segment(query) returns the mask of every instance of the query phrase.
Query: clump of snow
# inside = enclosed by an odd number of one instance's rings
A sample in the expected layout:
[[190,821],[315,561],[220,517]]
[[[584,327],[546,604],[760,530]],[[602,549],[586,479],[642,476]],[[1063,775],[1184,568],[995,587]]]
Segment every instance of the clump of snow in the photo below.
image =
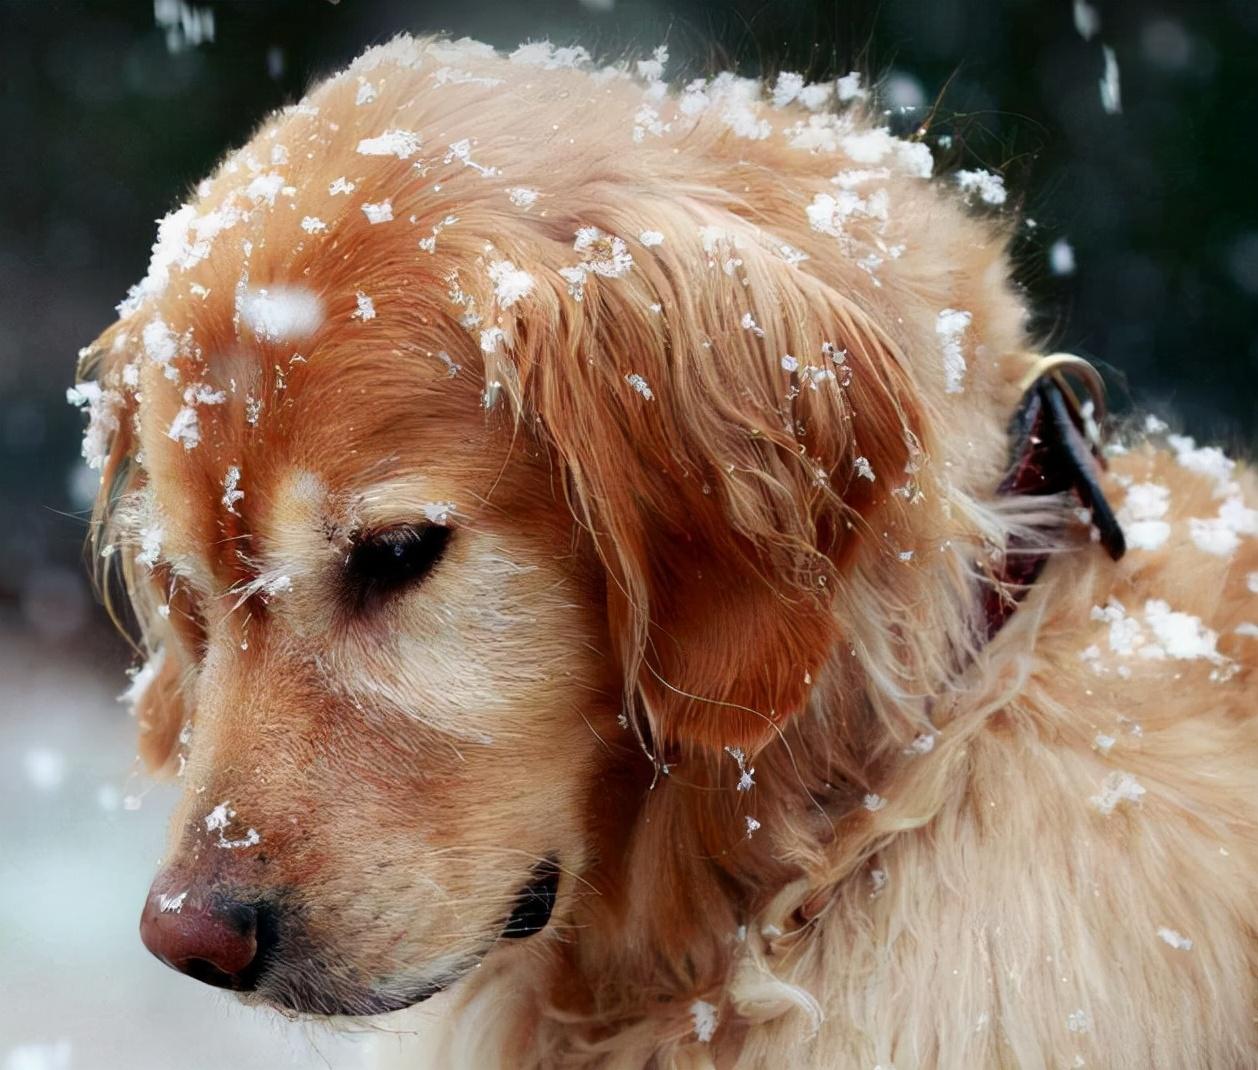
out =
[[386,200],[379,202],[366,202],[362,204],[361,208],[368,221],[372,225],[393,221],[393,212],[391,200]]
[[1161,547],[1170,536],[1170,524],[1163,519],[1169,508],[1169,489],[1161,484],[1146,482],[1128,486],[1125,500],[1118,512],[1118,518],[1126,538],[1127,546],[1132,549],[1155,550]]
[[378,89],[374,84],[359,76],[358,81],[358,87],[355,98],[355,106],[361,106],[373,102],[378,98]]
[[654,394],[644,377],[637,373],[629,373],[625,378],[627,383],[638,393],[645,399],[649,401],[654,399]]
[[451,501],[437,501],[425,503],[421,506],[421,510],[427,520],[431,523],[442,525],[447,525],[456,511],[456,504]]
[[761,828],[761,823],[753,816],[747,815],[745,818],[746,837],[750,840],[755,831]]
[[505,331],[498,327],[492,327],[481,331],[479,341],[481,351],[488,354],[493,354],[506,339]]
[[1091,1029],[1091,1023],[1088,1014],[1082,1009],[1076,1009],[1067,1016],[1066,1024],[1069,1031],[1073,1033],[1088,1033]]
[[170,328],[161,317],[156,317],[145,325],[141,333],[143,348],[148,359],[160,364],[167,365],[178,355],[178,340]]
[[1173,929],[1164,926],[1158,928],[1157,935],[1169,946],[1175,949],[1186,951],[1191,950],[1193,946],[1192,940]]
[[1139,803],[1146,790],[1131,774],[1120,771],[1112,771],[1102,781],[1100,793],[1089,798],[1090,804],[1102,814],[1109,817],[1121,803]]
[[794,373],[799,369],[800,365],[799,359],[790,354],[784,354],[780,359],[780,365],[785,372]]
[[751,312],[745,312],[740,322],[742,328],[750,331],[758,337],[764,337],[765,333],[763,329],[757,324]]
[[1236,464],[1217,447],[1197,447],[1194,439],[1190,436],[1170,434],[1165,440],[1175,453],[1177,462],[1186,469],[1208,477],[1215,481],[1217,489],[1224,490],[1231,479]]
[[659,246],[664,242],[664,237],[663,233],[655,230],[645,230],[639,233],[639,240],[644,246],[648,247]]
[[967,369],[967,363],[963,352],[962,339],[972,322],[972,314],[968,311],[946,308],[938,314],[936,322],[936,332],[939,337],[942,350],[946,393],[958,393],[964,391],[964,381]]
[[921,733],[901,752],[907,756],[924,755],[930,753],[934,748],[936,740],[936,733]]
[[328,191],[331,196],[351,193],[357,188],[355,183],[349,180],[344,176],[340,176],[332,181],[329,185]]
[[394,128],[375,137],[360,140],[356,150],[359,154],[373,156],[394,156],[400,159],[408,159],[419,151],[421,144],[421,137],[416,132]]
[[533,290],[536,283],[532,276],[509,261],[501,260],[490,264],[488,274],[495,287],[495,296],[499,306],[503,308],[510,307]]
[[78,408],[88,408],[88,423],[82,438],[81,452],[89,468],[100,469],[108,457],[110,438],[120,427],[119,411],[123,403],[123,397],[117,390],[103,389],[97,381],[85,381],[66,391],[67,401]]
[[736,761],[740,774],[736,789],[741,792],[749,791],[754,784],[754,768],[747,768],[745,752],[739,747],[725,746],[725,751]]
[[256,176],[245,189],[244,194],[256,205],[265,204],[269,207],[274,205],[276,196],[285,189],[285,180],[283,174],[277,171],[271,171]]
[[1216,648],[1218,634],[1206,627],[1198,617],[1172,610],[1166,601],[1155,599],[1146,600],[1144,618],[1167,657],[1179,660],[1191,660],[1199,658],[1214,660],[1219,657]]
[[241,321],[262,341],[277,342],[308,337],[316,331],[323,321],[323,307],[319,296],[305,287],[280,285],[265,288],[245,287],[237,294],[236,307]]
[[245,493],[237,488],[241,477],[241,471],[239,467],[233,465],[228,468],[224,480],[224,493],[221,500],[227,511],[235,515],[239,515],[235,505],[245,497]]
[[582,258],[582,267],[586,270],[605,277],[621,277],[628,274],[634,264],[623,239],[606,233],[594,226],[585,226],[576,232],[573,248]]
[[566,69],[577,69],[588,66],[591,62],[590,54],[584,47],[578,46],[557,47],[550,42],[544,41],[523,43],[507,57],[511,62],[523,65],[538,67],[545,70]]
[[977,194],[985,203],[996,206],[1004,204],[1007,198],[1003,177],[989,171],[977,169],[957,171],[955,180],[962,191],[968,194]]
[[310,234],[325,232],[327,229],[327,223],[323,220],[314,216],[304,216],[300,225],[302,230]]
[[350,319],[359,319],[365,322],[374,319],[377,315],[373,299],[362,291],[357,291],[356,296],[356,310],[351,315]]
[[703,1000],[695,1000],[690,1007],[696,1038],[702,1043],[709,1043],[713,1037],[718,1024],[718,1015],[716,1007],[710,1003]]
[[863,801],[863,807],[870,812],[876,812],[884,808],[887,804],[887,800],[877,793],[869,793],[864,796]]
[[1241,538],[1258,534],[1258,510],[1247,507],[1239,494],[1225,500],[1221,505],[1217,516],[1212,518],[1190,518],[1188,522],[1192,540],[1200,550],[1214,555],[1226,557],[1231,556],[1239,546]]
[[532,207],[536,202],[539,196],[539,191],[528,187],[511,187],[506,191],[511,202],[515,206],[526,210]]
[[866,98],[868,94],[862,86],[862,79],[859,72],[854,71],[837,79],[835,85],[838,100],[843,103]]
[[470,139],[462,139],[449,145],[443,161],[448,164],[457,159],[465,166],[476,171],[483,177],[491,177],[500,173],[498,168],[478,163],[471,158],[471,152],[472,144]]
[[858,477],[863,478],[871,482],[875,481],[876,476],[870,462],[866,456],[858,456],[854,462],[855,471]]
[[1066,276],[1074,274],[1076,267],[1076,261],[1073,246],[1064,238],[1060,238],[1054,242],[1049,251],[1049,263],[1051,272],[1057,276]]

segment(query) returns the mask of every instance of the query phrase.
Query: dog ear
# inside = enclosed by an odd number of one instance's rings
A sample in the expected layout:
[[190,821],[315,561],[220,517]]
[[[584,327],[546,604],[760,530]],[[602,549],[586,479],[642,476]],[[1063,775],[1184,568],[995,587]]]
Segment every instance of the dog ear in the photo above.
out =
[[181,671],[177,658],[158,653],[138,675],[132,707],[139,733],[138,751],[148,771],[155,776],[171,772],[178,749],[181,732],[187,718],[180,688]]
[[574,511],[588,529],[607,570],[610,626],[631,696],[645,710],[654,739],[672,745],[759,747],[806,702],[810,683],[837,638],[832,601],[836,574],[874,507],[895,507],[890,493],[911,465],[920,420],[893,345],[851,299],[810,271],[800,270],[795,253],[730,213],[654,204],[649,213],[664,241],[645,244],[612,236],[641,231],[630,219],[607,219],[604,230],[586,228],[567,252],[569,292],[539,292],[527,313],[514,318],[501,338],[513,365],[504,370],[487,358],[487,381],[509,378],[562,462]]

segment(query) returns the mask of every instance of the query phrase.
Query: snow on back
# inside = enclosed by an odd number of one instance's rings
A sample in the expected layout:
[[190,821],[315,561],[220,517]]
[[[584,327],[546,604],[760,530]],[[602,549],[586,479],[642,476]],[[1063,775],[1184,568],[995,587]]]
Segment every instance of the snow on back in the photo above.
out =
[[962,346],[962,338],[972,321],[972,314],[968,311],[946,308],[938,314],[936,322],[936,332],[940,339],[943,361],[945,381],[945,388],[948,393],[958,393],[963,391],[967,365]]
[[372,225],[393,221],[393,212],[391,200],[386,199],[380,202],[372,203],[368,202],[362,204],[361,208],[368,221]]
[[391,129],[375,137],[360,140],[356,150],[359,154],[371,156],[394,156],[400,159],[408,159],[419,151],[421,144],[421,137],[416,132],[399,129]]
[[955,180],[962,191],[968,194],[977,194],[985,203],[996,206],[1004,204],[1007,198],[1003,177],[985,170],[961,170],[956,173]]
[[263,288],[245,287],[237,296],[237,310],[241,320],[261,341],[278,342],[308,337],[316,331],[323,321],[323,306],[317,294],[303,287],[282,285]]
[[1167,540],[1170,534],[1170,524],[1164,519],[1169,507],[1169,489],[1161,484],[1147,482],[1129,486],[1126,498],[1118,513],[1118,519],[1126,536],[1127,546],[1132,549],[1153,550],[1160,548]]
[[519,300],[529,294],[534,288],[535,282],[532,276],[509,261],[501,260],[490,264],[488,274],[495,287],[495,297],[500,307],[505,308],[512,306]]
[[102,389],[96,381],[85,381],[67,390],[66,397],[69,403],[81,409],[86,407],[88,411],[88,423],[82,438],[81,452],[89,468],[100,469],[107,458],[112,435],[120,428],[119,411],[123,403],[123,397],[118,391]]

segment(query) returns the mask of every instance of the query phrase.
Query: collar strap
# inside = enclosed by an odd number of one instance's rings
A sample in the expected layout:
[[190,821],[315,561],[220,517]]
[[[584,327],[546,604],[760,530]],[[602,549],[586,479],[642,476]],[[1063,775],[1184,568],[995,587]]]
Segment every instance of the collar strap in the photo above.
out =
[[[1105,466],[1097,423],[1104,415],[1102,378],[1089,363],[1074,355],[1059,353],[1041,357],[1024,378],[1025,391],[1010,423],[1011,463],[996,492],[1001,496],[1046,496],[1073,492],[1089,511],[1102,546],[1114,561],[1125,553],[1124,534],[1097,480]],[[1015,538],[1009,542],[1003,561],[983,595],[987,639],[991,639],[1007,621],[1046,565],[1050,552]],[[1093,406],[1085,409],[1065,377],[1068,371],[1084,382]]]

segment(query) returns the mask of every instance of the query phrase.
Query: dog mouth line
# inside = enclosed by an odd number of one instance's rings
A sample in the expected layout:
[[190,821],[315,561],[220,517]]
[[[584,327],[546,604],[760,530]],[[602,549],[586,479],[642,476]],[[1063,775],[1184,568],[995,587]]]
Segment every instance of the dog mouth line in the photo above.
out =
[[487,943],[481,951],[470,956],[457,966],[405,995],[372,994],[346,1001],[308,990],[294,1001],[292,992],[287,997],[263,999],[281,1009],[324,1016],[364,1016],[388,1013],[422,1003],[452,986],[479,964],[499,940],[520,940],[541,932],[549,923],[557,898],[560,870],[557,859],[550,855],[533,866],[528,882],[517,895],[510,915],[497,937]]

